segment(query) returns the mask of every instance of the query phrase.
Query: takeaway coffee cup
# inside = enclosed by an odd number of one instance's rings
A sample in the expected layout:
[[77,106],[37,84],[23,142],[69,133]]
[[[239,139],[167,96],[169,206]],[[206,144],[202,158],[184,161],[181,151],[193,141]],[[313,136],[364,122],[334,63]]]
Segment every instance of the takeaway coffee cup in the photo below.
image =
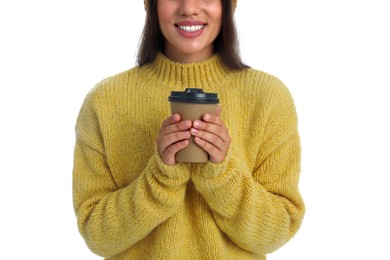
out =
[[[196,88],[187,88],[182,92],[172,91],[168,99],[171,105],[171,114],[178,113],[182,120],[192,120],[201,119],[202,115],[206,113],[215,114],[217,104],[219,103],[218,95],[215,93],[204,93],[202,89]],[[185,148],[179,151],[176,155],[176,161],[187,162],[207,162],[209,158],[209,154],[205,151],[194,142],[193,137],[190,137],[189,141],[189,145]]]

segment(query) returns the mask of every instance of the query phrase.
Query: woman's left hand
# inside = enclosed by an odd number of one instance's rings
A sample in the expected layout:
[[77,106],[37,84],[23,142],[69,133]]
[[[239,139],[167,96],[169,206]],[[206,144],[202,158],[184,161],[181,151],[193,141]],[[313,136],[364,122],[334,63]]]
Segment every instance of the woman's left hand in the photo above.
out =
[[202,120],[194,120],[193,127],[189,130],[194,137],[194,141],[207,152],[210,156],[210,161],[216,164],[221,163],[224,159],[227,153],[231,140],[228,130],[223,121],[218,117],[221,113],[221,107],[217,105],[216,115],[214,115],[207,113],[202,116]]

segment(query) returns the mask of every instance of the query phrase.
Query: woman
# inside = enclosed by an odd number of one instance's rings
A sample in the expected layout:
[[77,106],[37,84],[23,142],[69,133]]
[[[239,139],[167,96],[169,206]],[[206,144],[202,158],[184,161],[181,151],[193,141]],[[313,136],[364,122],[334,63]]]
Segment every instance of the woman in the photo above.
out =
[[[292,238],[299,228],[304,214],[304,205],[298,189],[300,166],[300,145],[294,103],[286,87],[275,77],[248,67],[239,59],[233,16],[236,0],[152,0],[145,2],[147,16],[138,58],[138,66],[102,81],[88,94],[81,109],[76,126],[76,140],[73,176],[74,202],[80,232],[91,250],[108,259],[265,259],[267,254],[279,248]],[[195,87],[218,94],[221,105],[214,115],[206,113],[200,121],[181,120],[178,114],[169,115],[167,98],[171,91],[181,91],[188,87]],[[205,163],[184,163],[175,161],[175,154],[187,146],[189,137],[193,135],[196,143],[209,153],[210,161]]]

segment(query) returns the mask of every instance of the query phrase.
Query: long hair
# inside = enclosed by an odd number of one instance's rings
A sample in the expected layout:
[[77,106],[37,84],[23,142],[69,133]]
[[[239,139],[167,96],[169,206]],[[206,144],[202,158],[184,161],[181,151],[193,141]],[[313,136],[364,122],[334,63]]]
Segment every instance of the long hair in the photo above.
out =
[[[219,54],[226,67],[235,70],[241,70],[249,67],[243,63],[240,56],[238,38],[233,13],[232,4],[232,0],[221,0],[222,6],[222,23],[221,30],[214,42],[214,51]],[[149,0],[149,7],[147,8],[144,28],[141,36],[137,59],[137,65],[142,66],[152,62],[155,58],[158,52],[164,52],[164,47],[165,39],[160,29],[157,11],[157,0]]]

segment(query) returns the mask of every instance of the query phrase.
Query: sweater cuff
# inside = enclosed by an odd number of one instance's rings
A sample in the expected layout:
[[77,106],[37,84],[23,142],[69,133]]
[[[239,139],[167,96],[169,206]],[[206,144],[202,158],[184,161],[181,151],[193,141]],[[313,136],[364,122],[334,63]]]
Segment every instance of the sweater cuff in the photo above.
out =
[[181,185],[189,181],[191,175],[190,174],[190,167],[188,164],[184,163],[177,163],[174,165],[166,165],[162,160],[157,150],[157,148],[154,156],[157,167],[157,168],[155,172],[155,176],[163,183],[167,185]]
[[203,164],[196,165],[193,169],[192,176],[192,180],[197,188],[201,193],[210,191],[224,185],[230,181],[234,175],[234,160],[232,157],[232,152],[230,147],[225,158],[221,163],[217,164],[210,162]]
[[196,171],[195,169],[196,174],[193,175],[193,178],[199,177],[208,179],[211,178],[215,178],[224,174],[227,170],[231,162],[232,155],[231,148],[232,147],[229,147],[226,155],[224,160],[220,163],[219,164],[215,164],[209,161],[208,162],[203,164],[199,164],[195,166]]

